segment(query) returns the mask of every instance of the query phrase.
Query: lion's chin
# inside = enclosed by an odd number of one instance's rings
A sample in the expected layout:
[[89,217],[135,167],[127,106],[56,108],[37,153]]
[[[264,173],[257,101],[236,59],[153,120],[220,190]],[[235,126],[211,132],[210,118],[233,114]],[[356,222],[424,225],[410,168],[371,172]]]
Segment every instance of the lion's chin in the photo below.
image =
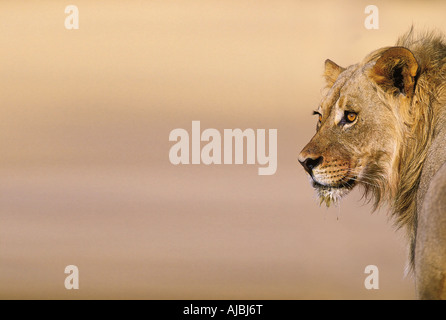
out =
[[337,204],[341,199],[343,197],[349,193],[353,189],[355,185],[355,181],[351,181],[347,183],[343,184],[339,186],[328,186],[322,185],[314,181],[313,182],[313,186],[317,193],[321,206],[323,202],[328,208],[332,204]]

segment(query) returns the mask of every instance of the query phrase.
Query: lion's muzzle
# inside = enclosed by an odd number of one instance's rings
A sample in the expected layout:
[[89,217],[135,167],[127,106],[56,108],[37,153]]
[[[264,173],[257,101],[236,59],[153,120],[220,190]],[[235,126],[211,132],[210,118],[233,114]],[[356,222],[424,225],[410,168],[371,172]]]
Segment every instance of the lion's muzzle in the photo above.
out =
[[356,176],[354,166],[351,158],[343,154],[339,148],[332,148],[327,151],[326,147],[322,156],[322,152],[318,152],[319,148],[310,142],[301,152],[298,158],[299,162],[310,176],[313,181],[313,187],[318,188],[322,187],[335,188],[344,188],[353,186]]

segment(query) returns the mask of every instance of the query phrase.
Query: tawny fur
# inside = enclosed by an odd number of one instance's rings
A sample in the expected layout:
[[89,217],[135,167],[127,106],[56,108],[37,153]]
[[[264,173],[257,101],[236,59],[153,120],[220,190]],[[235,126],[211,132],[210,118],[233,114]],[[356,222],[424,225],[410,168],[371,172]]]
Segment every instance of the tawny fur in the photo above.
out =
[[[398,228],[405,227],[410,241],[410,263],[414,265],[414,251],[417,228],[417,193],[423,168],[430,145],[435,137],[440,115],[446,107],[446,46],[443,36],[434,32],[415,35],[412,29],[397,41],[395,51],[400,47],[408,49],[413,55],[402,55],[400,59],[392,60],[401,71],[402,86],[393,86],[386,69],[377,67],[379,59],[389,52],[390,47],[379,49],[371,53],[361,63],[343,69],[327,59],[325,77],[327,81],[328,92],[317,111],[322,116],[316,134],[300,155],[301,163],[305,158],[324,156],[324,163],[341,159],[348,159],[350,166],[342,169],[351,172],[341,179],[330,179],[331,183],[320,184],[323,178],[330,177],[330,172],[316,167],[312,173],[320,200],[328,205],[333,201],[337,201],[354,187],[345,182],[349,179],[364,187],[366,198],[373,199],[375,209],[383,204],[388,203]],[[349,131],[358,129],[340,129],[339,117],[335,113],[346,112],[356,100],[357,105],[362,105],[357,126],[363,126],[364,130],[357,133],[373,135],[376,129],[376,141],[368,142],[366,135],[361,139],[354,136],[346,137]],[[374,113],[361,118],[367,108],[377,108]],[[340,184],[345,187],[339,189]]]
[[444,109],[446,105],[446,46],[442,36],[434,33],[427,33],[415,36],[413,29],[397,41],[397,46],[405,47],[412,51],[416,58],[419,66],[419,75],[416,81],[415,93],[412,100],[402,103],[392,100],[388,101],[397,111],[395,115],[399,116],[400,132],[395,136],[402,140],[398,142],[398,148],[396,162],[393,169],[397,174],[389,191],[389,201],[391,205],[392,213],[398,227],[406,227],[410,240],[410,261],[412,266],[414,261],[414,250],[417,222],[417,205],[416,198],[423,166],[437,126],[437,122],[440,109]]

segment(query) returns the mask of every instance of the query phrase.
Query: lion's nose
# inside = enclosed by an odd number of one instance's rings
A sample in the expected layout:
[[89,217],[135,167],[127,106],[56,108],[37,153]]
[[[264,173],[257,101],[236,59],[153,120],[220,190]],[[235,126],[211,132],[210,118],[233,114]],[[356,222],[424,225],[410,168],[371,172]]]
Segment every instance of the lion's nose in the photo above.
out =
[[322,156],[315,158],[309,157],[305,158],[300,156],[299,159],[299,161],[300,163],[309,174],[312,175],[312,173],[313,169],[320,165],[323,161],[323,157]]

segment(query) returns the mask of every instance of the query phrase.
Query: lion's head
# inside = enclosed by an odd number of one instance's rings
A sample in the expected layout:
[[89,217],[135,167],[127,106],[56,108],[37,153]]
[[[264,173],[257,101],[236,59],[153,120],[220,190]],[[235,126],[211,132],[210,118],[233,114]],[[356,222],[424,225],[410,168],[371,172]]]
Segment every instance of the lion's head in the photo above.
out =
[[[325,63],[325,76],[328,90],[314,113],[318,118],[316,133],[299,155],[299,161],[308,173],[322,203],[330,204],[338,201],[356,186],[364,186],[366,198],[375,199],[375,208],[386,201],[397,227],[405,227],[410,243],[410,270],[414,269],[419,217],[417,211],[436,207],[429,202],[426,206],[423,199],[430,188],[430,180],[444,163],[444,137],[446,130],[446,43],[442,35],[435,32],[428,32],[415,35],[412,27],[408,33],[399,38],[395,47],[382,48],[371,53],[360,63],[344,69],[328,59]],[[427,239],[425,228],[420,243]],[[438,241],[434,236],[430,236],[431,241]],[[437,229],[439,233],[445,230]]]
[[325,63],[325,76],[328,90],[314,113],[318,118],[316,133],[299,155],[299,161],[310,176],[312,185],[316,190],[321,202],[325,202],[327,206],[339,200],[357,185],[362,185],[367,193],[371,192],[377,199],[377,204],[381,198],[396,192],[397,168],[400,164],[402,144],[406,143],[410,108],[413,101],[419,66],[412,52],[405,47],[391,47],[377,50],[366,57],[362,63],[343,68],[328,59]]

